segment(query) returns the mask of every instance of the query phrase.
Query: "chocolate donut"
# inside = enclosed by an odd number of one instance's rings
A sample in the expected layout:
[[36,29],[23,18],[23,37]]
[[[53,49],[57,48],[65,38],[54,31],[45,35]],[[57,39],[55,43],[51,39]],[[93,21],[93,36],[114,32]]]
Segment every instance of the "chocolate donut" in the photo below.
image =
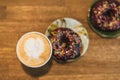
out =
[[97,1],[94,5],[93,3],[90,13],[90,16],[91,24],[96,28],[103,31],[115,31],[119,29],[120,29],[120,2],[116,0],[101,0]]
[[53,50],[53,57],[59,62],[69,62],[70,60],[78,58],[81,54],[82,50],[82,42],[79,35],[70,29],[68,28],[64,28],[60,27],[62,28],[58,28],[52,31],[50,34],[49,38],[52,44]]

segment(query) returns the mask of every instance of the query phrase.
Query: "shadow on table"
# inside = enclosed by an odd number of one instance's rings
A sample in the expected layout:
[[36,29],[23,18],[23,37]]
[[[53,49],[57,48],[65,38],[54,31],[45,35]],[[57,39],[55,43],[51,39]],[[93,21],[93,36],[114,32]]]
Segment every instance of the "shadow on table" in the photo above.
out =
[[31,68],[26,66],[21,63],[22,67],[25,72],[33,77],[39,77],[44,75],[47,74],[50,69],[52,65],[52,59],[47,63],[45,63],[47,64],[39,68]]

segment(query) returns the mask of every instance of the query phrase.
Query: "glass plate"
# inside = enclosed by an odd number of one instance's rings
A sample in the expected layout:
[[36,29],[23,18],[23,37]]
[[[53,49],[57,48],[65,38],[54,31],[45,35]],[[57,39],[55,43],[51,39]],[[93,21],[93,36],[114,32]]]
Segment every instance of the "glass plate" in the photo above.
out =
[[112,32],[108,32],[100,30],[96,28],[94,27],[96,26],[93,26],[90,15],[91,13],[91,11],[93,7],[96,3],[97,2],[100,0],[95,0],[95,1],[91,6],[89,10],[88,19],[88,23],[93,31],[97,33],[99,35],[106,38],[114,38],[119,36],[120,34],[120,29],[117,30]]

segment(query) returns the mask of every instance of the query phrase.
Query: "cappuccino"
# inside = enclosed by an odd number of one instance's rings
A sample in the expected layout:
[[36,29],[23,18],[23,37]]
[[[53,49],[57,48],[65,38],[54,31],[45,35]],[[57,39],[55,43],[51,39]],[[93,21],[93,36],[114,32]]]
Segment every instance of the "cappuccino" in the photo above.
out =
[[40,67],[42,66],[49,61],[50,58],[52,53],[52,49],[51,44],[47,37],[43,34],[38,32],[29,32],[22,36],[18,42],[17,47],[17,55],[20,61],[25,65],[29,67]]

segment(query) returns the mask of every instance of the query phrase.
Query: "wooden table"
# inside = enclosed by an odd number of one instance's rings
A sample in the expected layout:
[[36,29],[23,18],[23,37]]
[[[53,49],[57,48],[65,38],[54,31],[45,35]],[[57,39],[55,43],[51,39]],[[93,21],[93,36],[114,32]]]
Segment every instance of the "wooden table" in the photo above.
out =
[[[0,0],[0,80],[120,80],[120,38],[112,39],[106,39],[99,36],[91,30],[89,26],[88,27],[87,18],[88,10],[93,1],[94,0],[42,0]],[[90,42],[88,50],[85,55],[85,56],[76,61],[72,63],[64,64],[60,64],[52,60],[47,68],[39,69],[35,71],[34,70],[25,68],[19,61],[17,58],[16,53],[16,45],[18,40],[24,33],[32,31],[36,31],[44,33],[48,26],[55,20],[59,18],[63,18],[64,17],[69,17],[74,18],[83,23],[86,29],[88,30],[90,38]]]

